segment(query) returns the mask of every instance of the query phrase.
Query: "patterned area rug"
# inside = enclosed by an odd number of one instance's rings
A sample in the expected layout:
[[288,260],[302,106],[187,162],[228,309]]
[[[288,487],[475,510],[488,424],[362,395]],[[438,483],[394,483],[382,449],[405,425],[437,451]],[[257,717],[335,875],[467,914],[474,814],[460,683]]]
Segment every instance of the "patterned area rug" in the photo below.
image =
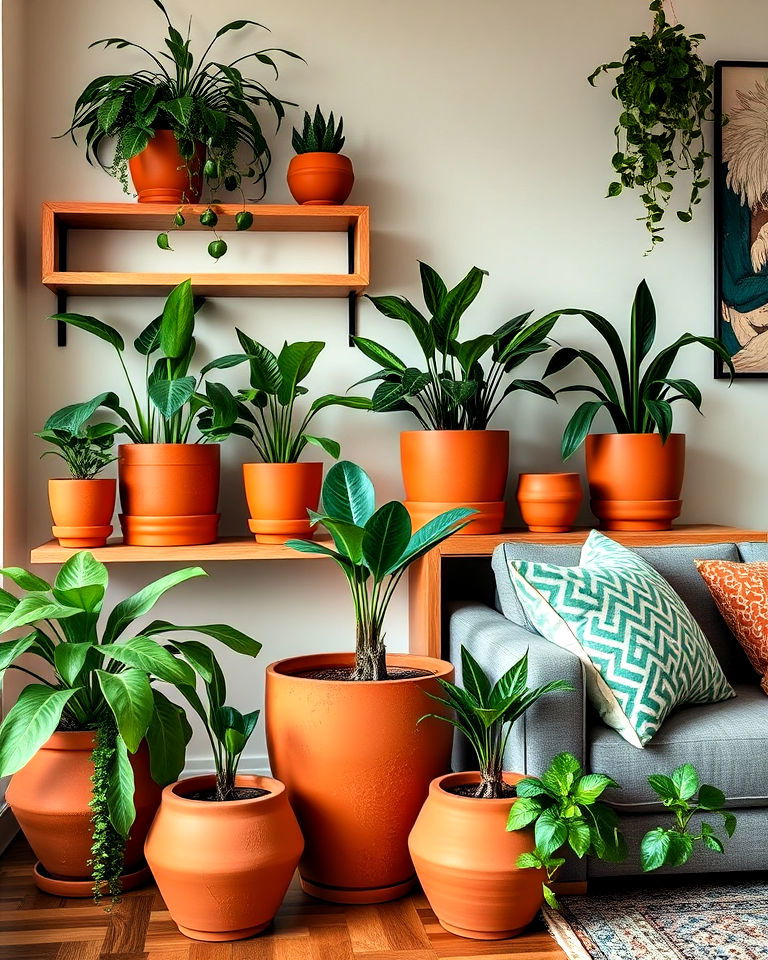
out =
[[626,889],[620,892],[583,897],[563,897],[561,913],[546,909],[545,918],[551,933],[571,960],[766,960],[768,956],[768,883],[735,882],[727,885],[693,885],[645,889]]

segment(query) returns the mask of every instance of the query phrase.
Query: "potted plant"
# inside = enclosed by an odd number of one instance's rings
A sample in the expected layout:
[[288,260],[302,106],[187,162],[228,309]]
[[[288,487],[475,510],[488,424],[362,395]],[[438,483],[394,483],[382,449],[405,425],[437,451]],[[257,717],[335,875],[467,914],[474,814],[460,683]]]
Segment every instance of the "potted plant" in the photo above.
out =
[[376,509],[374,489],[369,476],[357,465],[343,461],[330,468],[323,484],[321,513],[312,518],[332,535],[333,547],[314,541],[287,541],[297,551],[330,556],[341,568],[352,592],[356,625],[355,654],[336,653],[294,657],[274,663],[266,670],[266,731],[271,770],[286,786],[306,842],[299,868],[304,890],[321,899],[344,903],[375,903],[395,899],[408,891],[415,880],[406,840],[432,780],[449,769],[451,738],[449,728],[432,720],[416,725],[423,712],[424,692],[439,693],[438,678],[452,679],[452,664],[420,655],[387,655],[384,643],[384,619],[391,598],[407,567],[467,522],[471,510],[457,508],[438,517],[414,533],[404,504],[393,501]]
[[[514,318],[494,331],[463,342],[458,341],[461,318],[479,292],[486,272],[475,267],[450,291],[433,268],[422,262],[420,266],[423,294],[429,318],[402,296],[370,297],[376,309],[386,317],[402,321],[410,327],[424,355],[426,370],[410,366],[387,348],[370,339],[354,337],[357,347],[382,368],[362,381],[380,381],[372,397],[373,411],[409,411],[424,429],[400,433],[401,460],[407,507],[417,527],[444,510],[465,505],[476,511],[466,533],[494,533],[502,529],[505,509],[504,500],[508,469],[509,431],[488,429],[488,425],[506,395],[522,390],[555,400],[550,388],[535,380],[515,379],[504,385],[504,377],[533,355],[548,349],[547,337],[557,318],[545,318],[529,324],[530,312]],[[481,363],[488,352],[491,358],[486,371]]]
[[[557,393],[578,391],[591,394],[593,398],[580,404],[565,428],[560,451],[565,461],[584,443],[592,510],[605,530],[668,530],[681,509],[680,496],[684,474],[685,435],[672,432],[674,402],[687,400],[700,412],[702,393],[692,381],[670,375],[680,349],[698,343],[721,358],[733,375],[734,369],[728,351],[718,339],[686,333],[651,357],[656,331],[655,304],[645,280],[637,288],[631,314],[628,356],[616,329],[603,317],[589,310],[563,309],[549,315],[549,319],[570,315],[582,315],[605,341],[613,358],[615,374],[592,352],[567,346],[557,350],[546,367],[545,378],[560,372],[580,359],[596,378],[597,386],[575,385],[559,389]],[[589,434],[594,420],[602,408],[608,412],[616,430],[611,434]]]
[[153,320],[132,344],[144,361],[144,396],[136,388],[124,362],[125,343],[119,331],[94,317],[67,313],[57,314],[52,318],[84,330],[113,346],[130,391],[132,411],[123,406],[115,393],[103,393],[84,403],[70,405],[54,413],[45,424],[45,430],[66,430],[76,433],[98,408],[109,409],[121,419],[120,431],[131,441],[118,446],[118,471],[121,507],[120,521],[126,545],[175,545],[212,543],[217,538],[220,448],[218,443],[189,442],[195,416],[209,412],[210,430],[201,429],[201,440],[220,437],[224,426],[235,418],[230,392],[221,384],[205,380],[211,370],[230,367],[246,360],[244,355],[231,355],[209,361],[195,377],[189,372],[195,354],[194,317],[202,301],[194,301],[190,281],[186,279],[169,294],[161,315]]
[[[199,202],[203,180],[229,191],[241,191],[243,181],[254,180],[264,195],[271,154],[258,115],[263,111],[274,115],[279,129],[287,104],[272,94],[264,83],[242,75],[242,62],[253,59],[279,73],[272,55],[276,53],[296,58],[296,54],[280,48],[256,49],[226,64],[208,56],[218,39],[231,31],[266,28],[252,20],[233,20],[220,28],[200,56],[191,54],[190,22],[185,36],[174,26],[162,2],[153,0],[164,16],[168,27],[163,49],[156,54],[137,43],[113,36],[90,45],[142,51],[151,63],[132,73],[100,76],[89,83],[78,97],[67,133],[77,144],[77,133],[84,134],[86,158],[118,179],[127,193],[129,168],[139,202],[180,204]],[[105,139],[114,142],[114,156],[109,162],[101,155]]]
[[292,136],[292,145],[296,155],[290,161],[287,174],[289,190],[297,203],[305,205],[331,205],[344,204],[350,193],[355,180],[351,160],[340,153],[345,141],[343,133],[343,117],[339,117],[338,127],[332,112],[324,119],[318,104],[313,117],[305,111],[302,132],[294,128]]
[[285,895],[303,847],[303,840],[283,784],[271,777],[237,774],[242,753],[256,725],[260,711],[243,714],[226,703],[226,684],[215,660],[210,659],[204,682],[207,706],[191,686],[181,691],[203,724],[211,744],[216,774],[191,777],[165,787],[160,808],[147,838],[145,849],[147,861],[172,918],[184,935],[201,941],[241,940],[263,931],[271,922]]
[[[194,683],[195,671],[203,672],[210,650],[198,641],[180,641],[171,653],[160,639],[177,631],[194,632],[217,639],[238,652],[255,656],[259,644],[227,625],[178,626],[166,621],[153,621],[129,639],[118,642],[137,618],[145,616],[168,590],[185,581],[206,575],[199,567],[175,571],[116,604],[100,629],[99,622],[108,582],[107,568],[86,551],[76,553],[61,567],[53,584],[18,567],[0,570],[24,592],[20,599],[5,590],[0,592],[1,634],[25,628],[25,636],[0,643],[0,673],[13,668],[32,678],[0,724],[0,777],[13,775],[5,796],[39,861],[35,868],[35,881],[42,890],[60,896],[118,895],[120,890],[140,885],[149,875],[143,865],[143,842],[160,799],[160,787],[177,779],[184,763],[185,748],[191,733],[183,711],[152,684],[158,680],[180,689]],[[47,677],[18,661],[25,655],[39,658]]]
[[516,495],[522,518],[531,532],[546,533],[568,532],[573,528],[583,496],[580,475],[576,473],[561,473],[544,474],[520,473]]
[[542,903],[539,883],[545,875],[529,876],[516,865],[519,855],[532,852],[534,844],[533,832],[509,834],[504,829],[515,794],[514,785],[523,779],[521,774],[503,772],[504,750],[514,722],[534,703],[549,692],[573,689],[566,681],[555,681],[534,689],[527,687],[528,667],[527,653],[493,685],[467,649],[461,646],[463,688],[441,678],[444,696],[429,695],[445,708],[445,712],[426,715],[452,725],[467,738],[477,757],[480,770],[443,775],[431,782],[429,795],[410,834],[409,848],[420,883],[441,925],[455,935],[484,940],[503,939],[517,935],[534,919]]
[[116,459],[112,452],[114,436],[121,428],[109,422],[82,426],[77,432],[61,429],[46,429],[34,435],[53,446],[55,450],[48,450],[42,456],[55,455],[66,463],[71,478],[49,479],[48,493],[53,522],[52,532],[62,546],[80,549],[103,546],[111,533],[116,494],[116,480],[97,476],[105,467]]

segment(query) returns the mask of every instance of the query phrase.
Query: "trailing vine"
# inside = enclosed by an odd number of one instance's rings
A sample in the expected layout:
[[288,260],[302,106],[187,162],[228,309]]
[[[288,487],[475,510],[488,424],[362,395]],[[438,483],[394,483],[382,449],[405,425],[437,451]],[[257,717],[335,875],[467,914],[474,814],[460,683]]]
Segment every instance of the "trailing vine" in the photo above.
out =
[[702,176],[705,161],[710,155],[705,148],[702,125],[711,118],[713,68],[702,61],[696,51],[704,34],[685,34],[682,24],[672,25],[667,21],[662,0],[653,0],[648,9],[655,14],[652,32],[630,37],[631,45],[620,60],[601,65],[587,78],[592,86],[600,74],[618,70],[612,94],[623,107],[615,131],[618,148],[611,161],[619,179],[610,183],[607,197],[617,197],[625,188],[640,189],[645,212],[644,220],[651,237],[651,249],[663,240],[661,223],[672,194],[674,178],[680,170],[691,171],[691,188],[687,208],[676,212],[682,222],[689,222],[693,216],[693,207],[701,202],[700,193],[710,182]]
[[126,840],[115,829],[110,820],[108,799],[111,769],[115,757],[117,729],[114,720],[110,715],[99,722],[96,731],[96,745],[92,753],[94,772],[92,778],[92,798],[89,804],[93,812],[91,819],[93,829],[90,865],[92,869],[94,903],[100,904],[106,892],[111,899],[111,906],[119,901],[122,888],[121,878],[123,869]]

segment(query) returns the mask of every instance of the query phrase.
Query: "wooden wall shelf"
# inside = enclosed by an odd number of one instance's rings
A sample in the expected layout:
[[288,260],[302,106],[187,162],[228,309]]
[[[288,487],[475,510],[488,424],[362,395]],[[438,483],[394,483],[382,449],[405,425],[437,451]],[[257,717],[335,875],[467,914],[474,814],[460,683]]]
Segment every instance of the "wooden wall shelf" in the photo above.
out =
[[[224,537],[215,543],[207,545],[159,547],[130,546],[124,545],[121,539],[112,540],[104,547],[90,549],[95,558],[104,563],[160,562],[195,563],[218,561],[241,561],[323,559],[323,555],[299,553],[282,544],[260,544],[252,537]],[[31,550],[29,559],[33,563],[61,564],[79,551],[59,546],[58,540],[51,540]],[[318,538],[319,542],[323,543],[323,538]]]

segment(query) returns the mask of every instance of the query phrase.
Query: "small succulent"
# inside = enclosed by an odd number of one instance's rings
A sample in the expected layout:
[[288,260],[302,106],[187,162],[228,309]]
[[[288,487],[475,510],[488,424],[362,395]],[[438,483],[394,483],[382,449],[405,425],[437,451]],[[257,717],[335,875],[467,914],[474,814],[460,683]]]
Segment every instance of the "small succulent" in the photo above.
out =
[[294,127],[292,137],[292,145],[297,154],[313,152],[340,153],[345,141],[343,134],[343,116],[339,118],[337,127],[333,112],[330,113],[327,122],[324,118],[318,105],[312,118],[309,113],[305,112],[302,133]]

